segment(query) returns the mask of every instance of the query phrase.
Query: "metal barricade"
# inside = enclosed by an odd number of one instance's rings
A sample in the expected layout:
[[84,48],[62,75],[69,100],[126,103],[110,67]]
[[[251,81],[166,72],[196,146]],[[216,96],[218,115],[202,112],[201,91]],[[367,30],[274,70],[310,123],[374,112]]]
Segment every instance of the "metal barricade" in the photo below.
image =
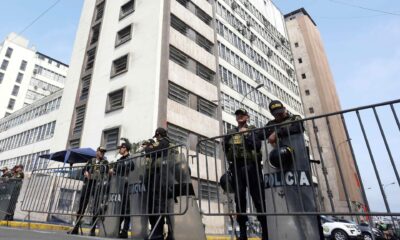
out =
[[[297,225],[323,235],[318,218],[323,215],[342,217],[355,222],[368,221],[373,225],[372,216],[400,216],[400,210],[397,205],[400,194],[400,181],[398,167],[400,163],[400,151],[398,147],[400,140],[400,127],[397,111],[400,100],[392,101],[269,126],[238,133],[234,133],[202,140],[197,145],[197,173],[201,187],[198,191],[200,209],[208,216],[244,216],[248,224],[255,220],[253,216],[257,216],[259,221],[264,216],[268,216],[269,235],[278,239],[290,239],[288,225]],[[272,132],[276,133],[276,141],[273,145],[267,142]],[[285,218],[286,224],[281,221],[275,221],[275,225],[270,224],[279,217],[286,216],[295,218]],[[310,224],[305,224],[300,216],[310,216]],[[300,234],[295,239],[318,239]],[[389,189],[392,184],[391,199],[388,199],[385,189]],[[286,232],[282,235],[270,234],[275,231]],[[395,227],[400,223],[391,217]],[[287,227],[278,230],[280,224]],[[323,232],[325,236],[332,233]],[[216,183],[219,187],[215,188]]]
[[[178,236],[183,231],[187,231],[194,226],[194,223],[182,230],[182,226],[187,226],[192,222],[185,220],[190,211],[191,219],[197,217],[196,227],[203,227],[198,209],[193,207],[198,204],[193,200],[195,195],[191,180],[190,171],[187,159],[188,153],[186,146],[178,145],[150,153],[136,154],[134,156],[105,165],[98,164],[75,167],[44,169],[34,170],[29,180],[21,208],[24,211],[47,214],[49,219],[63,216],[69,218],[76,216],[76,222],[80,222],[84,217],[93,219],[94,224],[100,220],[100,236],[114,237],[118,235],[122,221],[132,222],[132,235],[136,238],[143,238],[148,236],[148,221],[153,225],[162,227],[166,218],[170,222],[177,239],[185,239]],[[205,238],[204,229],[202,229],[202,237]]]
[[23,179],[4,178],[0,178],[0,220],[12,220],[20,191]]

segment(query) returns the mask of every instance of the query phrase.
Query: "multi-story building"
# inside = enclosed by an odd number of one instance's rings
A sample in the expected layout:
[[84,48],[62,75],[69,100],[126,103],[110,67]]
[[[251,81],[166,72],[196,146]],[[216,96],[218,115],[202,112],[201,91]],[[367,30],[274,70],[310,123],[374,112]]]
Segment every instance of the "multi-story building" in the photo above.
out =
[[49,153],[51,149],[52,139],[57,119],[57,113],[61,102],[62,90],[28,105],[4,118],[0,119],[0,166],[11,168],[17,164],[23,164],[26,172],[30,172],[34,169],[39,169],[46,168],[48,164],[47,160],[39,158],[40,155]]
[[[321,191],[322,197],[320,202],[322,210],[348,212],[349,208],[344,190],[347,189],[349,199],[351,203],[351,207],[353,211],[363,211],[362,207],[364,203],[359,186],[355,164],[349,146],[349,141],[352,139],[347,139],[342,119],[338,116],[335,117],[323,118],[316,120],[314,127],[309,120],[307,126],[311,144],[312,155],[317,159],[323,161],[324,169],[318,167],[316,173]],[[297,77],[299,81],[300,90],[305,110],[305,116],[310,117],[340,111],[341,108],[334,81],[329,65],[321,37],[316,24],[306,11],[302,8],[285,15],[287,30],[289,35],[295,63]],[[340,168],[343,174],[340,174]]]
[[[272,117],[266,108],[271,99],[281,99],[290,112],[302,115],[302,106],[294,74],[294,68],[283,16],[270,1],[193,0],[146,1],[142,0],[98,0],[84,2],[80,23],[76,38],[67,81],[62,100],[56,127],[53,145],[56,151],[68,147],[89,146],[94,148],[103,143],[108,150],[109,158],[115,158],[115,151],[121,137],[126,137],[135,142],[151,137],[158,126],[167,127],[171,140],[186,145],[193,155],[198,140],[219,135],[236,123],[233,114],[236,108],[245,108],[249,110],[251,123],[261,127]],[[207,232],[222,233],[225,227],[223,218],[205,218]],[[193,178],[203,178],[207,173],[200,171],[200,177],[193,168]],[[200,145],[200,152],[210,150],[212,146]],[[221,171],[220,161],[215,167]],[[200,153],[199,162],[204,160]],[[216,187],[216,179],[211,179]]]
[[28,40],[14,33],[10,33],[0,45],[0,94],[1,98],[0,105],[0,117],[4,117],[25,106],[31,104],[35,101],[51,94],[63,88],[65,81],[68,69],[67,65],[44,54],[37,51],[34,47],[30,47]]

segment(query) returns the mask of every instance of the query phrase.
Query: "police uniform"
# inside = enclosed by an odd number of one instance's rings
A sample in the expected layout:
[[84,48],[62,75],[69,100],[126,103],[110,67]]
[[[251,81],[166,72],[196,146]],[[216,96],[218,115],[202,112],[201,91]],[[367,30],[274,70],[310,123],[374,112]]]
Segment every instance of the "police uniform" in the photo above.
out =
[[[261,140],[256,132],[252,132],[240,133],[238,127],[237,127],[228,131],[224,141],[225,152],[229,163],[229,169],[232,174],[232,185],[234,193],[237,213],[246,213],[247,204],[246,189],[248,188],[257,212],[262,213],[266,211],[265,203],[265,199],[263,191],[264,187],[262,179],[262,167],[261,144]],[[245,215],[238,215],[237,219],[240,229],[240,239],[247,239],[247,228],[246,223],[249,218]],[[268,238],[266,216],[257,216],[262,228],[262,239],[265,240]],[[243,127],[249,129],[247,130],[255,129],[255,126],[248,126],[247,124]],[[247,115],[247,110],[240,110],[241,111]],[[234,113],[237,114],[239,110]]]
[[[134,165],[133,161],[129,161],[127,160],[131,157],[129,153],[127,155],[123,156],[119,159],[118,159],[116,163],[113,164],[114,172],[115,170],[117,176],[122,177],[124,178],[122,184],[123,184],[123,188],[121,208],[120,214],[123,215],[127,215],[125,216],[121,216],[120,218],[120,222],[119,226],[121,226],[121,223],[124,222],[123,226],[120,232],[120,237],[124,239],[126,235],[127,237],[127,233],[129,230],[131,217],[130,219],[130,200],[128,188],[128,184],[127,177],[129,176],[129,172],[134,170]],[[126,145],[128,152],[131,148],[130,144],[122,143],[121,146],[122,146]]]
[[[167,136],[166,130],[162,128],[157,128],[155,137],[158,133],[162,136],[153,145],[145,148],[145,153],[150,157],[151,161],[149,172],[150,174],[146,179],[150,182],[149,189],[148,210],[150,214],[161,214],[158,216],[149,216],[149,221],[154,232],[151,239],[163,239],[163,229],[164,219],[160,220],[157,226],[155,226],[159,218],[163,213],[168,214],[168,199],[172,197],[172,193],[168,187],[173,185],[169,183],[174,180],[168,168],[174,167],[165,163],[168,159],[168,153],[170,145],[170,140]],[[171,226],[169,217],[165,215],[169,230],[168,239],[173,239]]]
[[[294,115],[288,112],[287,112],[285,117],[282,119],[278,120],[274,119],[270,121],[266,124],[266,130],[265,135],[261,132],[260,138],[264,140],[268,138],[272,133],[276,131],[277,135],[278,138],[286,137],[293,134],[302,133],[304,130],[303,123],[301,122],[291,123],[294,121],[301,120],[301,117],[298,115]],[[281,102],[277,100],[273,100],[269,105],[269,109],[272,114],[281,113],[285,112],[286,110]],[[279,124],[279,126],[275,127],[271,127],[269,126],[276,125]]]
[[[92,221],[95,222],[97,218],[100,203],[101,205],[102,197],[107,193],[107,186],[103,185],[105,180],[104,177],[108,172],[109,168],[107,160],[103,159],[91,158],[86,164],[82,170],[81,174],[83,175],[87,171],[90,175],[90,179],[85,177],[83,185],[79,202],[79,207],[77,213],[77,223],[74,228],[71,232],[71,234],[77,234],[80,223],[81,218],[82,218],[91,197],[94,199],[93,206],[93,217]],[[90,233],[93,235],[95,230],[96,229],[92,228]]]

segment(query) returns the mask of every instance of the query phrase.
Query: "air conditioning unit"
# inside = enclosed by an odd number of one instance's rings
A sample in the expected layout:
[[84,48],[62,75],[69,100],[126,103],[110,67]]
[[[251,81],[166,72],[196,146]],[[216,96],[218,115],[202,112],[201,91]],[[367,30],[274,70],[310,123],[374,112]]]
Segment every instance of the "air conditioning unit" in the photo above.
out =
[[38,72],[38,70],[36,69],[35,70],[34,68],[33,73],[35,76]]
[[283,37],[281,37],[280,40],[282,45],[285,45],[286,41],[287,40]]
[[272,50],[269,49],[267,53],[267,56],[270,58],[273,54]]
[[291,77],[293,76],[293,70],[289,68],[286,69],[287,74]]
[[249,3],[246,1],[242,4],[244,4],[244,6],[248,8],[249,7]]
[[246,22],[247,27],[250,28],[251,27],[251,23],[248,19]]
[[238,6],[238,5],[234,0],[231,5],[232,10],[235,10]]
[[249,39],[251,43],[255,41],[256,39],[256,38],[255,34],[251,33],[250,35],[250,39]]
[[275,47],[277,50],[280,46],[281,48],[281,44],[278,42],[275,43]]

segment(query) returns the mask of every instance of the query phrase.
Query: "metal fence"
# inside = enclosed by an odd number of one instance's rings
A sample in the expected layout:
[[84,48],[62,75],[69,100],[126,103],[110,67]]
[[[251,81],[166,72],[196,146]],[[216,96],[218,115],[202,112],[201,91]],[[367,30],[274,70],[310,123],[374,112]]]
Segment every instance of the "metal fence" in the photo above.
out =
[[[61,216],[66,215],[86,217],[148,216],[169,215],[183,215],[187,209],[187,196],[194,193],[186,157],[188,154],[185,146],[180,145],[146,154],[137,154],[131,157],[108,164],[99,164],[94,161],[84,166],[65,167],[33,170],[20,208],[24,211]],[[172,208],[166,208],[171,201],[176,201],[179,197],[179,205]]]
[[[205,215],[215,216],[226,215],[256,215],[279,216],[315,215],[364,216],[400,216],[400,206],[398,200],[400,196],[400,181],[398,167],[400,163],[400,126],[397,112],[400,100],[392,101],[348,110],[276,124],[243,132],[232,132],[225,135],[202,140],[197,143],[197,174],[203,178],[199,180],[204,187],[198,191],[199,205]],[[277,136],[273,145],[268,140],[271,135]],[[213,184],[221,186],[214,189]]]
[[0,180],[0,220],[12,220],[20,191],[22,183],[22,179],[2,178]]

